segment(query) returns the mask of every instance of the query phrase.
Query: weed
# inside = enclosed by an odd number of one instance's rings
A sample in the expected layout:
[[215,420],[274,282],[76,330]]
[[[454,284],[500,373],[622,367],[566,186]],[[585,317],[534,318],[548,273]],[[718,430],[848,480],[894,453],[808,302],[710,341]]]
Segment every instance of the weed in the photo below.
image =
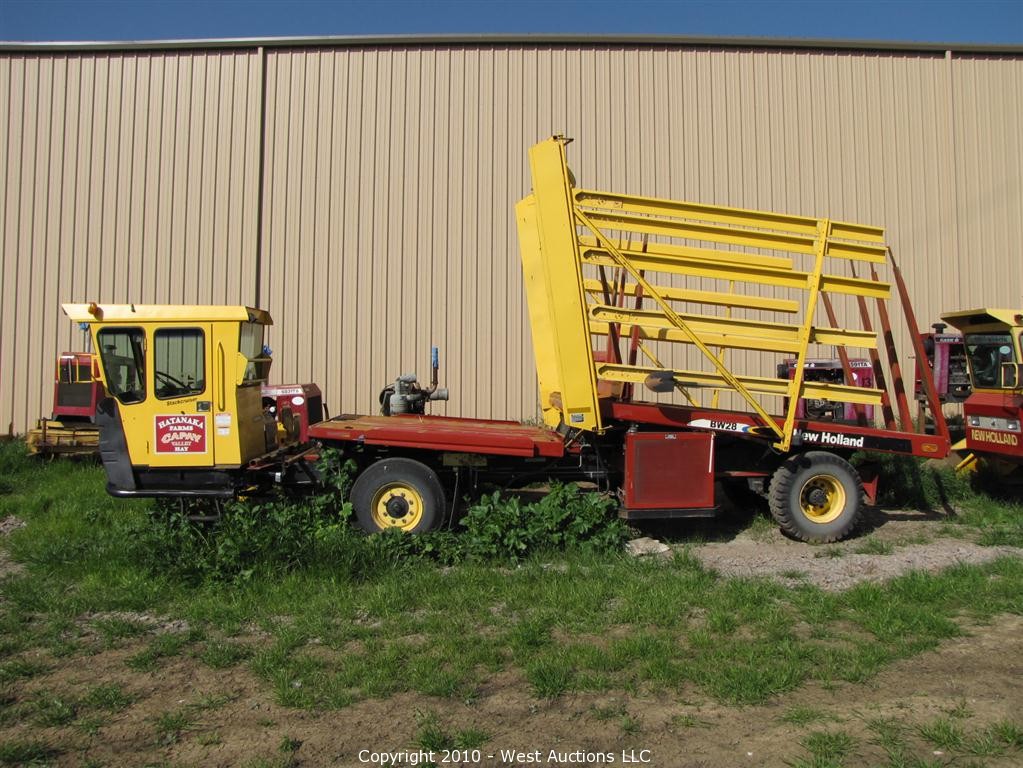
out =
[[591,710],[592,717],[599,721],[606,721],[620,718],[625,716],[627,711],[624,703],[617,701],[604,706],[594,706]]
[[619,726],[622,732],[627,735],[637,735],[641,730],[641,722],[638,718],[628,715],[624,715],[619,722]]
[[437,752],[454,747],[454,740],[449,733],[442,728],[435,712],[429,711],[416,711],[415,716],[418,727],[416,734],[415,744],[423,750]]
[[991,726],[990,730],[993,736],[1001,742],[1011,747],[1023,748],[1023,729],[1017,724],[1010,721],[1000,721]]
[[41,692],[34,700],[35,722],[41,726],[60,727],[68,724],[75,719],[77,712],[77,705],[75,701],[69,698]]
[[197,735],[195,741],[202,746],[216,746],[223,743],[222,737],[218,731],[209,731]]
[[55,757],[61,753],[57,748],[37,740],[12,740],[0,742],[0,764],[7,766],[28,765],[36,765]]
[[33,677],[47,670],[47,666],[41,662],[20,658],[16,658],[0,664],[0,683],[9,683],[15,680],[29,678]]
[[783,722],[801,726],[826,719],[826,715],[820,710],[812,707],[796,706],[789,709],[778,718]]
[[169,745],[177,742],[183,732],[192,727],[194,723],[194,716],[190,710],[184,708],[165,712],[155,718],[154,723],[159,743],[163,745]]
[[147,648],[127,659],[126,664],[135,671],[150,671],[156,667],[158,660],[169,657],[178,655],[185,645],[189,643],[190,639],[188,633],[168,633],[156,637]]
[[453,746],[457,749],[476,749],[480,748],[490,740],[490,734],[482,730],[470,728],[456,733],[453,740]]
[[811,754],[810,760],[801,759],[793,762],[792,766],[811,768],[828,768],[841,766],[844,760],[855,749],[855,740],[848,734],[842,731],[832,732],[821,731],[812,733],[799,743]]
[[572,672],[565,664],[563,659],[556,655],[546,655],[537,658],[527,666],[526,677],[532,688],[535,697],[545,699],[555,699],[568,689],[572,679]]
[[97,715],[89,715],[80,718],[74,723],[75,727],[87,735],[94,736],[98,734],[101,728],[107,724],[108,720],[106,717]]
[[692,714],[682,714],[671,717],[671,725],[676,728],[685,728],[706,727],[710,725],[707,721],[701,720]]
[[612,499],[592,493],[584,494],[574,485],[554,484],[542,499],[532,504],[522,504],[516,497],[502,498],[497,492],[482,499],[468,511],[460,524],[466,529],[462,535],[464,548],[469,557],[488,559],[520,559],[531,553],[547,549],[578,548],[594,551],[610,551],[621,547],[627,537],[628,527],[613,514],[615,503]]
[[955,706],[946,711],[950,718],[959,719],[967,719],[973,716],[973,712],[968,705],[964,698],[958,702]]
[[974,496],[968,480],[947,468],[939,468],[912,457],[891,455],[872,455],[871,460],[876,466],[880,475],[878,503],[882,506],[931,510],[939,510],[951,514],[960,503]]
[[930,723],[922,725],[918,729],[921,737],[938,748],[946,751],[953,750],[959,750],[963,747],[965,740],[964,733],[960,725],[947,718],[939,718]]
[[226,704],[237,699],[239,695],[234,693],[214,694],[203,694],[199,696],[195,703],[188,705],[192,708],[199,711],[204,711],[218,709],[222,707]]
[[208,641],[199,656],[203,663],[214,669],[222,669],[234,666],[251,657],[253,652],[250,647],[237,642],[215,641]]
[[852,551],[857,554],[876,555],[891,555],[894,551],[894,547],[892,543],[875,538],[867,538],[859,544]]
[[122,639],[140,636],[148,631],[149,627],[141,622],[128,620],[117,617],[95,619],[91,622],[94,629],[100,634],[104,648],[111,648],[117,646]]
[[966,739],[963,747],[963,751],[971,755],[983,757],[997,756],[1003,754],[1006,748],[990,731],[983,731]]
[[87,708],[115,712],[123,710],[131,704],[132,698],[119,686],[115,684],[101,684],[90,689],[82,700],[82,705]]

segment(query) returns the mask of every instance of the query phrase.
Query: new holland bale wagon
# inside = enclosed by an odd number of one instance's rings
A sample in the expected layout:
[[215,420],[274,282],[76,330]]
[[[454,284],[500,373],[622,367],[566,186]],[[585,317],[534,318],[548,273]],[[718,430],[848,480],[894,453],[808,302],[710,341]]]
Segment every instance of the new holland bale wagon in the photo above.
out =
[[[446,393],[403,376],[381,394],[384,415],[342,415],[311,425],[306,443],[276,424],[262,409],[259,392],[272,363],[262,341],[270,314],[253,308],[83,304],[64,305],[71,320],[89,324],[109,397],[100,404],[101,451],[112,495],[227,499],[278,484],[318,488],[310,459],[323,447],[335,448],[358,467],[350,497],[360,524],[368,530],[426,531],[442,525],[480,486],[557,479],[590,481],[619,497],[622,516],[631,519],[714,515],[719,484],[766,494],[773,516],[788,534],[809,541],[834,541],[849,534],[877,489],[869,463],[853,467],[852,454],[873,451],[939,458],[949,453],[948,432],[928,372],[920,372],[936,423],[933,434],[916,433],[892,337],[888,308],[894,286],[877,275],[887,266],[913,338],[920,344],[905,286],[880,227],[578,188],[566,162],[567,139],[555,136],[530,148],[532,191],[515,209],[544,425],[426,415],[425,405]],[[791,361],[791,377],[781,379],[732,369],[738,351],[751,357],[769,355]],[[806,365],[820,347],[835,348],[843,369],[838,381],[809,380]],[[799,409],[809,399],[850,405],[850,420],[818,422]],[[871,362],[870,386],[860,386],[848,353],[852,347]],[[877,409],[882,425],[873,425],[868,409]],[[732,408],[718,407],[723,396],[731,397]]]

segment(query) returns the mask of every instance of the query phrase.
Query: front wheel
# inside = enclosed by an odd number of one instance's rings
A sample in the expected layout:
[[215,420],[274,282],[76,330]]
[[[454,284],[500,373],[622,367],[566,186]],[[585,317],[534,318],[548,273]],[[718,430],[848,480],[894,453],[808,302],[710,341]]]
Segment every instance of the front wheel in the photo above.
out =
[[769,491],[769,504],[772,515],[784,532],[800,540],[816,543],[825,543],[838,541],[848,536],[860,521],[864,506],[864,491],[856,470],[845,460],[831,453],[814,451],[789,457],[772,475]]
[[352,488],[350,497],[359,527],[371,533],[393,528],[410,533],[426,532],[440,527],[444,519],[445,499],[443,488],[435,472],[422,463],[407,458],[389,458],[380,460],[368,467],[356,480]]

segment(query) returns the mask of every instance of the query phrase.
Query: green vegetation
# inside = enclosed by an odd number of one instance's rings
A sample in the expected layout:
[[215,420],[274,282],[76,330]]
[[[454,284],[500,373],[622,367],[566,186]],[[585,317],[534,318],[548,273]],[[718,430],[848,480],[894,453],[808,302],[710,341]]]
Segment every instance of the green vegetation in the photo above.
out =
[[[88,653],[130,642],[129,668],[152,671],[186,654],[217,670],[243,664],[263,680],[280,706],[337,710],[362,699],[411,692],[472,702],[484,682],[500,670],[518,677],[539,701],[574,692],[697,691],[720,702],[758,703],[812,681],[866,681],[893,660],[916,654],[1002,612],[1023,613],[1023,560],[1007,557],[981,567],[956,565],[937,575],[911,573],[884,584],[862,584],[843,593],[827,593],[805,583],[788,588],[765,579],[720,579],[683,550],[668,559],[631,559],[619,552],[625,529],[608,513],[608,501],[562,485],[535,505],[490,496],[468,513],[461,531],[417,538],[398,535],[363,536],[349,527],[343,505],[323,501],[304,505],[285,499],[237,508],[214,528],[196,528],[175,513],[106,497],[100,468],[86,464],[44,464],[28,460],[16,443],[0,447],[0,471],[9,481],[0,501],[0,517],[15,513],[29,524],[2,542],[27,570],[0,581],[0,680],[19,682],[46,672],[58,638],[73,639],[70,653]],[[89,691],[78,700],[60,694],[33,715],[59,726],[89,710],[114,712],[130,703],[121,690]],[[966,496],[955,524],[1012,534],[1017,524],[1001,506],[985,507]],[[190,730],[198,705],[188,705],[154,721],[158,739],[172,741]],[[844,760],[839,733],[805,742],[810,766]],[[611,717],[625,734],[641,724],[624,710]],[[165,617],[191,629],[154,634]],[[451,741],[478,742],[482,734],[454,734]],[[795,710],[784,716],[793,724],[812,722]],[[932,723],[929,738],[953,738]],[[1002,745],[1019,735],[992,734]]]
[[944,516],[952,529],[960,525],[981,530],[980,543],[986,545],[1007,545],[1023,547],[1023,504],[999,497],[1002,491],[1002,481],[991,473],[982,471],[975,474],[958,474],[946,465],[900,456],[869,456],[880,472],[879,504],[883,506],[920,509]]
[[799,758],[792,763],[794,768],[840,768],[856,746],[855,738],[842,731],[820,731],[811,733],[799,743],[811,754],[809,758]]
[[865,722],[871,744],[880,749],[886,757],[885,768],[918,768],[922,766],[970,765],[975,766],[986,766],[985,758],[996,758],[1008,755],[1013,757],[1023,744],[1016,738],[1020,733],[1020,727],[1006,720],[990,724],[972,722],[972,713],[961,712],[913,726],[907,721],[891,717],[870,719]]
[[0,765],[11,766],[39,765],[59,755],[59,750],[42,741],[36,740],[19,740],[0,742]]

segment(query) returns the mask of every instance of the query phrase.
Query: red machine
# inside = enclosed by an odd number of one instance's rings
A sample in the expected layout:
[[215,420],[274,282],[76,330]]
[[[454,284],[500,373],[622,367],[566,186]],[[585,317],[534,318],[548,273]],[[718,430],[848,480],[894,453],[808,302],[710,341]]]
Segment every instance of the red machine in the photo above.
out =
[[27,443],[31,452],[41,455],[66,454],[89,455],[98,449],[98,430],[94,423],[97,403],[107,395],[98,377],[97,361],[93,354],[81,352],[65,352],[57,358],[54,385],[52,418],[38,420],[36,429],[30,431],[27,436]]
[[[826,399],[804,398],[798,401],[796,415],[796,419],[809,418],[813,420],[853,424],[858,422],[859,418],[854,404],[836,402]],[[843,365],[840,359],[810,359],[804,363],[804,380],[835,384],[845,384]],[[874,388],[874,375],[871,362],[866,359],[849,359],[852,386]],[[790,380],[794,378],[797,361],[793,359],[787,359],[778,365],[778,377]],[[870,405],[862,406],[864,422],[872,425],[874,419],[874,407]]]
[[[966,430],[965,448],[999,472],[1016,480],[1023,480],[1023,357],[1023,311],[1015,309],[995,309],[981,308],[946,314],[942,318],[963,332],[965,356],[972,379],[972,393],[963,404]],[[969,457],[962,466],[970,466]]]
[[297,440],[302,443],[309,442],[309,426],[323,421],[325,415],[321,392],[317,384],[288,384],[274,385],[264,384],[261,389],[264,411],[272,416],[287,440]]
[[[972,391],[969,374],[966,349],[961,334],[945,333],[947,325],[943,323],[934,323],[931,331],[920,334],[927,360],[939,398],[942,403],[961,403],[969,397]],[[922,403],[927,400],[918,368],[915,385],[915,398]]]

